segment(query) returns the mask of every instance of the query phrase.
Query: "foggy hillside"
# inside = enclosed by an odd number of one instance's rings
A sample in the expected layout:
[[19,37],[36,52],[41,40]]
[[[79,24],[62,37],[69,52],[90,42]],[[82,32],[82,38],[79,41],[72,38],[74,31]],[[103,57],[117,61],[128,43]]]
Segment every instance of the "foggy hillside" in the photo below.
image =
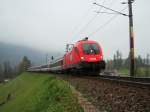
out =
[[19,63],[23,57],[24,56],[26,56],[31,60],[32,64],[36,65],[41,64],[47,63],[46,62],[46,54],[48,59],[49,60],[51,56],[51,55],[55,55],[57,53],[52,53],[50,52],[48,53],[36,50],[32,48],[21,46],[19,46],[11,44],[4,43],[0,42],[0,63],[3,63],[5,61],[9,61],[12,66],[13,66]]

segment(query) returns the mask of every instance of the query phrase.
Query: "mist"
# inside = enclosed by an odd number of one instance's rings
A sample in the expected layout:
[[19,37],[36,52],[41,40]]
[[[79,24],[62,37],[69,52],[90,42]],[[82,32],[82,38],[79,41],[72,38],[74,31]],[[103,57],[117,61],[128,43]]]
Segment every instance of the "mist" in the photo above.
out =
[[[87,36],[88,36],[90,40],[95,40],[99,42],[103,49],[105,59],[112,58],[115,50],[120,50],[125,58],[129,53],[129,37],[128,18],[121,15],[119,15],[106,25],[105,24],[115,15],[109,14],[99,14],[95,17],[97,11],[102,10],[100,11],[105,11],[110,12],[93,4],[93,1],[103,5],[119,11],[125,8],[127,8],[122,12],[128,14],[127,4],[120,4],[124,1],[116,0],[62,0],[64,1],[56,0],[0,0],[0,41],[9,43],[31,47],[46,52],[64,52],[66,43],[74,43],[79,40]],[[148,5],[150,1],[146,0],[145,1],[137,0],[133,3],[134,30],[135,36],[135,55],[139,55],[146,56],[147,53],[150,53],[150,49],[149,45],[150,39],[149,37],[150,33],[149,31],[150,23],[148,20],[150,20],[150,8]]]

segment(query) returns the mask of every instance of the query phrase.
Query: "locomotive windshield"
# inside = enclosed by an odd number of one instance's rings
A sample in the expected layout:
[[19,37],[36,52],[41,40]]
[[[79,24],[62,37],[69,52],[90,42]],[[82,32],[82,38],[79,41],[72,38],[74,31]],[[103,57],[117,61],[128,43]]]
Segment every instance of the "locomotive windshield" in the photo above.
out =
[[99,54],[99,52],[98,45],[94,43],[85,43],[87,44],[82,44],[83,53],[86,54]]

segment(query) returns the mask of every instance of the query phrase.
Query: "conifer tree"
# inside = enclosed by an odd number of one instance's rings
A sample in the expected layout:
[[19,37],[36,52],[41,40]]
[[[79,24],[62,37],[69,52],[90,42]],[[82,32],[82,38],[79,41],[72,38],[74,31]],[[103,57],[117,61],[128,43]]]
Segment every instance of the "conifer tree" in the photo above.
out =
[[19,63],[18,68],[18,74],[22,73],[23,72],[28,71],[26,70],[30,67],[31,63],[27,56],[24,56],[21,62]]

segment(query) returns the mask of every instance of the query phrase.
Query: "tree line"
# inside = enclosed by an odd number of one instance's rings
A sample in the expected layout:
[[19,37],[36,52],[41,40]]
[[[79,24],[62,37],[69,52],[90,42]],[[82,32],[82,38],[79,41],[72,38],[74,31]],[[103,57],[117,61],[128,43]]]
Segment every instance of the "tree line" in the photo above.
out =
[[[6,79],[14,78],[15,77],[23,72],[24,72],[31,66],[31,62],[28,58],[27,56],[24,56],[21,61],[17,66],[13,67],[11,66],[9,61],[6,61],[2,63],[0,63],[0,82],[2,82]],[[130,56],[127,56],[129,57],[123,59],[122,54],[118,49],[114,54],[113,59],[111,59],[107,60],[106,69],[109,70],[114,70],[114,69],[118,71],[123,70],[128,70],[129,72],[130,62]],[[139,54],[135,59],[135,72],[137,76],[143,76],[150,77],[150,56],[148,53],[145,58],[142,58]]]
[[0,63],[0,82],[2,82],[6,79],[14,78],[15,77],[23,72],[27,70],[27,68],[31,66],[31,62],[28,58],[27,56],[24,56],[21,61],[17,66],[13,67],[11,65],[9,61],[5,61],[2,63]]
[[[119,71],[120,70],[124,69],[129,70],[130,66],[130,55],[126,58],[123,59],[122,54],[118,49],[113,56],[113,59],[107,60],[107,68],[108,70],[112,70],[115,69]],[[150,56],[148,53],[144,59],[143,57],[139,55],[136,57],[135,58],[135,72],[137,76],[150,76]]]

